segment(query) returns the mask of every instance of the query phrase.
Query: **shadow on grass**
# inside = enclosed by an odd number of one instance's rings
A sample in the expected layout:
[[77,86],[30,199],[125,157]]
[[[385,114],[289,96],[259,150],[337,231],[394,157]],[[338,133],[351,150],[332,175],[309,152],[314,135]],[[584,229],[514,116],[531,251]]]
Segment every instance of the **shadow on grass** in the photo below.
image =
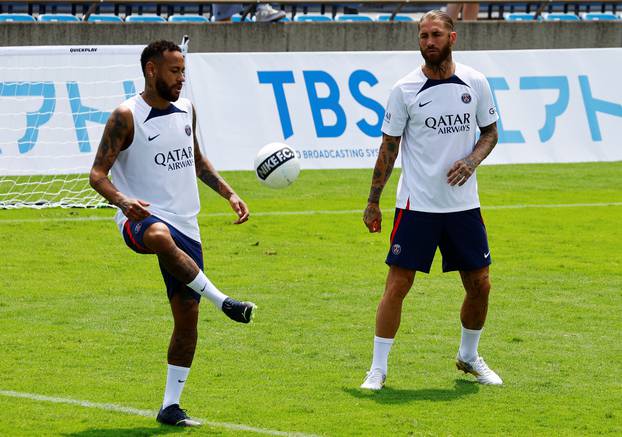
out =
[[[111,428],[101,429],[93,428],[78,432],[63,434],[66,437],[112,437],[121,436],[142,437],[179,433],[185,433],[193,428],[174,427],[163,425],[155,425],[152,427],[123,428]],[[203,426],[202,430],[202,434],[205,434],[206,429]],[[213,435],[218,435],[221,433],[214,431]]]
[[401,389],[396,389],[386,386],[381,390],[376,392],[357,388],[343,388],[343,391],[354,397],[361,399],[367,399],[384,404],[398,404],[416,401],[450,401],[474,394],[479,391],[479,385],[477,382],[460,379],[456,379],[454,389]]

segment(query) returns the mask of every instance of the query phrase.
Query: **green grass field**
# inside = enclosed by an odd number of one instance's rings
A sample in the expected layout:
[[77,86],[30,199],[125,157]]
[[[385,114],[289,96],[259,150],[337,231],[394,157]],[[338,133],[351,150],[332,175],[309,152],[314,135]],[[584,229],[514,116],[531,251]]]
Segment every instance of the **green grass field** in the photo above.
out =
[[[182,430],[159,426],[144,410],[155,412],[161,403],[171,318],[155,257],[133,254],[124,244],[111,220],[112,210],[0,210],[1,267],[0,286],[0,435],[87,436],[183,434],[224,436],[282,432],[334,436],[453,435],[618,435],[622,434],[622,162],[590,164],[492,166],[479,169],[480,198],[492,248],[492,290],[489,315],[479,352],[505,381],[504,387],[481,387],[453,367],[460,334],[458,314],[463,294],[457,273],[441,274],[438,255],[430,275],[419,274],[405,303],[402,325],[391,355],[386,389],[379,393],[363,392],[358,388],[370,363],[375,312],[387,270],[383,262],[388,246],[397,174],[383,195],[384,227],[382,234],[369,235],[361,221],[372,171],[305,171],[293,186],[277,192],[260,186],[251,172],[223,173],[255,213],[247,224],[234,226],[226,202],[203,189],[200,221],[208,276],[227,294],[255,301],[260,307],[255,321],[250,327],[233,323],[207,303],[202,304],[198,351],[181,403],[190,414],[213,423],[200,429]],[[141,410],[134,413],[115,411],[116,407]],[[231,424],[245,425],[255,430],[232,429]],[[96,404],[70,405],[71,400]]]

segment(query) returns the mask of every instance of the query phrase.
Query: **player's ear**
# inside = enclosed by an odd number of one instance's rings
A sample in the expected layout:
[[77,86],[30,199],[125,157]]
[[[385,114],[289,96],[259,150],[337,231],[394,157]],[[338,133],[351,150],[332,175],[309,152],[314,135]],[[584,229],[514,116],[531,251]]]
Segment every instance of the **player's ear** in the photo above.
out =
[[153,61],[148,61],[145,66],[145,73],[147,78],[151,78],[155,77],[155,65]]
[[449,37],[450,35],[450,42],[452,46],[456,43],[457,37],[457,33],[455,31],[451,31]]

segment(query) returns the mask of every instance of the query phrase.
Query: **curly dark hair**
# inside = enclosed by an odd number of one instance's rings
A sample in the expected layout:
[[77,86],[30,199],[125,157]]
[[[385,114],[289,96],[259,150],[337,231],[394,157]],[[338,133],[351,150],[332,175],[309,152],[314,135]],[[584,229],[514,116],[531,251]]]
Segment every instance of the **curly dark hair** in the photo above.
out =
[[143,51],[140,58],[143,75],[145,75],[145,70],[147,62],[155,59],[160,61],[163,57],[163,53],[167,51],[174,51],[181,52],[180,47],[176,44],[170,41],[164,40],[158,40],[150,43]]

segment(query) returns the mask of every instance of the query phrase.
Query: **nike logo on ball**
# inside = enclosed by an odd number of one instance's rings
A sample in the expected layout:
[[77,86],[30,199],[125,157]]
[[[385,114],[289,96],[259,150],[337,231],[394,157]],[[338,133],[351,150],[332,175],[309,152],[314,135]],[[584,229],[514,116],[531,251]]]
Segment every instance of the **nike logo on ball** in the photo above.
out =
[[148,141],[151,141],[155,139],[159,136],[161,135],[159,134],[156,135],[152,137],[149,136],[148,139]]
[[423,103],[420,102],[419,105],[419,107],[423,107],[432,102],[430,101]]

